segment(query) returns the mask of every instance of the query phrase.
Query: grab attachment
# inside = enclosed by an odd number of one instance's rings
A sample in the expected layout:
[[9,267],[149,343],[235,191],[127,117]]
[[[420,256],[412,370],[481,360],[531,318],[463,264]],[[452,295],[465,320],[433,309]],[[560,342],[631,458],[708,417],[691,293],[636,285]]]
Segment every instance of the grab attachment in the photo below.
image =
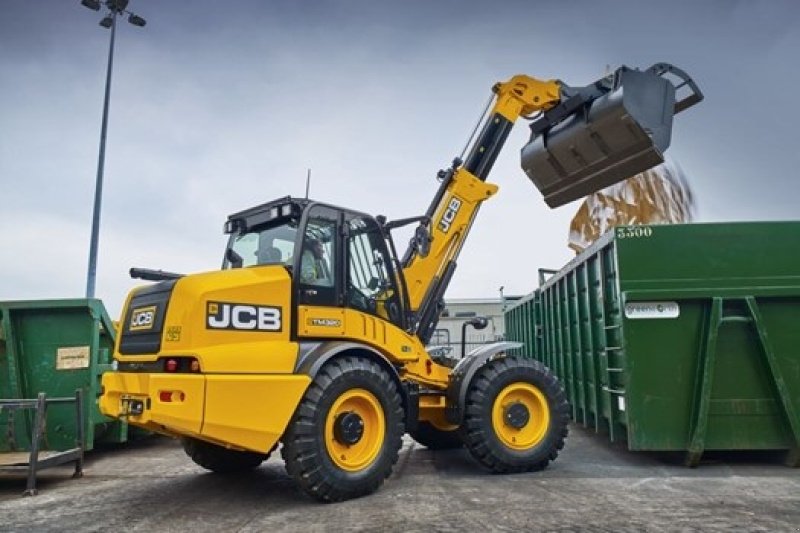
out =
[[[666,63],[658,63],[644,71],[621,67],[610,75],[586,87],[574,88],[562,84],[562,99],[560,104],[536,117],[531,124],[532,135],[528,144],[522,149],[521,162],[523,170],[544,196],[545,202],[551,207],[557,207],[595,192],[663,162],[663,153],[670,145],[673,116],[701,101],[704,97],[697,85],[683,70]],[[676,102],[676,93],[687,86],[691,93]],[[680,80],[676,85],[667,74]]]

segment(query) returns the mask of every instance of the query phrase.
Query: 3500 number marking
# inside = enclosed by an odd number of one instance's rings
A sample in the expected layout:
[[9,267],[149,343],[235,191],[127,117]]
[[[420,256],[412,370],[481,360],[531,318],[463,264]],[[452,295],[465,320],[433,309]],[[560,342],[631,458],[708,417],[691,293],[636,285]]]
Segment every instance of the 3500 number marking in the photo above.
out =
[[645,238],[652,236],[653,231],[651,227],[645,226],[640,226],[636,227],[621,227],[616,229],[616,237],[619,239]]

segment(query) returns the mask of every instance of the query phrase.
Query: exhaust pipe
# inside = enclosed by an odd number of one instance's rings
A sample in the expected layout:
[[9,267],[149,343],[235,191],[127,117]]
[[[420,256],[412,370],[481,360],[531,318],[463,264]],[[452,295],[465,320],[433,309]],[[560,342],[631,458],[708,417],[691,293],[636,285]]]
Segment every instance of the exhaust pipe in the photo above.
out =
[[[532,135],[528,144],[523,147],[521,155],[522,168],[543,195],[548,207],[557,207],[595,192],[663,162],[663,153],[670,145],[673,116],[701,101],[704,97],[696,84],[685,72],[669,64],[659,63],[644,71],[621,67],[610,75],[586,87],[574,88],[562,86],[562,102],[535,119],[531,124]],[[676,102],[676,92],[687,86],[692,93]],[[668,73],[681,80],[677,85],[667,78]]]

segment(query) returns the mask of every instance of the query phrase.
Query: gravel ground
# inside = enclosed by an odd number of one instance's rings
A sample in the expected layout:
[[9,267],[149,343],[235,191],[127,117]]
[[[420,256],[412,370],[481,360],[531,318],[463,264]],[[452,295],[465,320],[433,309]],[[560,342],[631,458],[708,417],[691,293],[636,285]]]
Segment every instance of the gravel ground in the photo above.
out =
[[370,496],[338,504],[317,504],[296,489],[284,470],[279,453],[251,474],[235,476],[212,475],[192,463],[173,439],[154,438],[88,454],[84,478],[71,480],[69,467],[41,471],[38,497],[21,498],[25,483],[22,476],[0,475],[0,531],[283,531],[615,531],[800,531],[800,470],[783,466],[779,457],[766,454],[730,454],[713,456],[696,469],[683,468],[680,457],[631,452],[579,427],[573,427],[561,457],[544,472],[503,476],[485,473],[464,451],[432,452],[406,439],[393,475],[378,492]]

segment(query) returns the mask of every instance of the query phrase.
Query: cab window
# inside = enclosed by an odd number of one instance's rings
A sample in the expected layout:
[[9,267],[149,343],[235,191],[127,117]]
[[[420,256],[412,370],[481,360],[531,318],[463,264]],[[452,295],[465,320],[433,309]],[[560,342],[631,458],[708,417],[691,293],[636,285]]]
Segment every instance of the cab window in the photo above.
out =
[[348,306],[371,314],[387,318],[396,323],[400,321],[397,293],[391,274],[390,258],[387,252],[383,236],[375,221],[365,217],[358,217],[348,220],[348,233],[347,248],[348,260],[346,301]]
[[309,209],[306,224],[297,247],[299,257],[296,261],[294,274],[299,291],[298,302],[302,305],[331,306],[340,306],[339,293],[340,284],[339,279],[341,269],[338,266],[339,242],[337,230],[341,212],[324,205],[315,205]]
[[233,236],[229,246],[233,254],[228,253],[223,268],[232,268],[233,264],[230,257],[235,257],[237,261],[241,260],[241,266],[245,267],[257,265],[278,264],[291,264],[297,231],[296,222],[290,221],[282,224],[270,226],[262,226],[247,232]]

